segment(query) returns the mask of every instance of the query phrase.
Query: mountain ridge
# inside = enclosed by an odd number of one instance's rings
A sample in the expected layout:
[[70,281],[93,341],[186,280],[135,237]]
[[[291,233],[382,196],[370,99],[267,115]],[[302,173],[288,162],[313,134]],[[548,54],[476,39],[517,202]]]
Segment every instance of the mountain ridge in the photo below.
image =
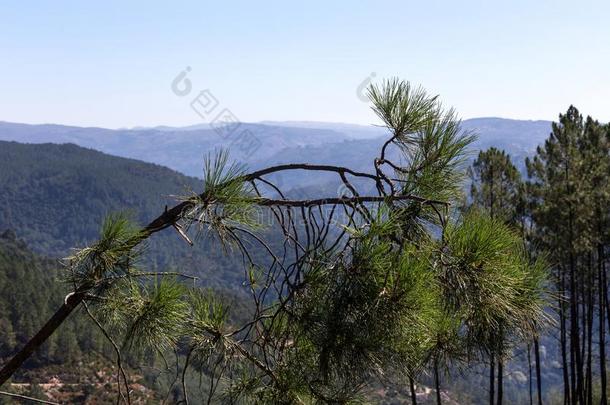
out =
[[[202,178],[204,158],[220,149],[229,149],[232,158],[254,170],[273,164],[292,162],[334,164],[340,162],[344,165],[367,170],[388,133],[384,127],[339,123],[328,123],[297,121],[281,124],[281,122],[241,123],[233,134],[227,136],[208,127],[163,128],[111,129],[96,127],[82,127],[53,124],[23,124],[0,121],[0,140],[24,143],[70,143],[120,157],[135,159],[168,167],[188,176]],[[462,129],[479,135],[471,148],[473,152],[493,146],[504,149],[518,162],[522,162],[524,157],[531,155],[535,149],[548,135],[551,129],[551,122],[542,120],[515,120],[496,117],[482,117],[462,121]],[[310,175],[286,180],[304,187],[320,183],[320,179]],[[248,133],[249,138],[239,136]]]

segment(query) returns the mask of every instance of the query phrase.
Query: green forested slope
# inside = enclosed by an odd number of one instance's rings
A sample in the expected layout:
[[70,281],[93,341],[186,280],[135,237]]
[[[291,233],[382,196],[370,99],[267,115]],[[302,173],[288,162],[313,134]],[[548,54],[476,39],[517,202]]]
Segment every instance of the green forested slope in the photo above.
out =
[[[35,252],[52,257],[65,257],[73,247],[81,247],[95,240],[105,216],[118,211],[131,213],[137,222],[145,224],[162,213],[166,205],[175,204],[174,195],[184,195],[202,188],[198,180],[157,165],[112,156],[70,144],[24,144],[0,141],[0,232],[11,229]],[[228,258],[211,240],[201,240],[192,248],[172,230],[167,230],[150,238],[143,263],[148,269],[165,270],[171,268],[199,276],[202,285],[235,289],[240,288],[243,271],[234,259]]]
[[[67,286],[60,282],[59,265],[56,260],[43,258],[31,252],[21,240],[17,239],[13,231],[6,231],[0,234],[0,330],[0,358],[6,358],[25,343],[44,323],[61,303],[68,290]],[[42,364],[70,363],[80,357],[83,352],[100,351],[102,346],[99,336],[89,325],[84,323],[80,314],[69,318],[56,335],[53,335],[29,362],[28,367],[35,367]]]
[[71,248],[95,239],[104,216],[113,211],[130,210],[136,215],[136,219],[144,221],[160,213],[166,203],[172,203],[167,196],[171,194],[184,194],[187,187],[196,188],[197,181],[160,166],[111,156],[95,151],[71,145],[42,144],[36,145],[0,142],[0,227],[13,229],[26,239],[29,244],[37,250],[47,254],[65,253]]
[[[70,288],[63,280],[61,258],[67,256],[73,247],[81,247],[96,240],[105,215],[118,211],[131,213],[134,220],[143,225],[163,212],[165,206],[175,204],[174,195],[183,195],[202,188],[200,181],[160,166],[112,156],[73,145],[42,144],[36,145],[0,141],[0,331],[0,363],[7,359],[38,331],[60,305]],[[112,377],[96,377],[101,370],[109,370],[114,360],[114,352],[82,310],[77,310],[29,361],[15,377],[16,382],[45,382],[57,375],[61,381],[73,383],[75,391],[61,400],[68,403],[91,395],[99,400],[105,385]],[[190,246],[173,231],[169,229],[153,236],[147,245],[140,266],[145,270],[174,270],[198,276],[200,285],[215,287],[235,306],[241,306],[238,292],[242,287],[243,268],[236,258],[226,254],[209,238],[198,240],[194,247]],[[146,373],[147,385],[155,385]],[[17,392],[30,393],[30,387]]]
[[[61,403],[89,403],[108,404],[117,402],[114,390],[116,368],[115,352],[83,310],[79,307],[35,353],[13,377],[11,383],[3,386],[4,391],[46,399]],[[40,328],[60,305],[70,287],[64,282],[60,264],[57,259],[45,258],[31,251],[22,240],[18,239],[13,231],[0,232],[0,365],[22,347]],[[131,368],[131,357],[127,356],[122,359],[129,373],[131,385],[136,388],[132,395],[138,404],[147,400],[157,403],[154,391],[139,384],[155,380]],[[0,396],[0,404],[13,404],[18,402],[7,396]]]

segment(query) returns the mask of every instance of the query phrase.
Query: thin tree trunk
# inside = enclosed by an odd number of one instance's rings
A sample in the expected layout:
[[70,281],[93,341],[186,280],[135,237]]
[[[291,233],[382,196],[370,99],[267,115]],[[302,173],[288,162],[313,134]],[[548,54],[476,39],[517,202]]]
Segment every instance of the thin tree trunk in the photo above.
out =
[[495,399],[495,358],[493,352],[490,355],[490,362],[489,383],[489,401],[490,405],[494,405]]
[[605,346],[605,307],[606,285],[604,254],[604,247],[600,243],[598,246],[598,284],[599,327],[600,369],[600,382],[601,396],[600,405],[607,405],[607,398],[606,394],[607,390],[607,378]]
[[502,326],[500,326],[499,335],[498,365],[497,378],[497,402],[496,400],[497,405],[502,405],[503,401],[503,387],[504,359],[503,354],[504,356],[504,330]]
[[503,360],[502,356],[500,356],[498,362],[498,377],[497,398],[497,405],[502,405],[503,399]]
[[586,291],[587,289],[587,373],[586,378],[587,384],[586,388],[587,392],[587,404],[593,405],[593,320],[594,316],[593,314],[594,310],[593,305],[594,305],[593,296],[593,256],[589,253],[589,271],[587,275],[588,281]]
[[527,347],[527,364],[528,378],[527,380],[529,383],[530,405],[534,405],[534,387],[532,383],[532,348],[528,342]]
[[[576,278],[576,261],[573,244],[574,240],[574,215],[571,203],[568,206],[568,234],[567,247],[569,254],[569,270],[570,312],[570,338],[571,368],[572,398],[572,404],[577,405],[579,399],[582,403],[582,380],[580,350],[578,304],[578,292]],[[565,172],[565,178],[567,182],[567,195],[571,196],[573,193],[569,184],[570,176],[569,166],[566,165]]]
[[592,319],[591,300],[590,300],[592,264],[592,253],[588,251],[587,258],[587,263],[586,272],[580,274],[580,281],[579,286],[581,297],[581,307],[582,331],[581,357],[583,374],[582,383],[582,404],[589,405],[592,401],[591,390],[592,386],[591,379],[592,375],[591,371],[591,344],[592,346],[591,331],[592,327],[590,323]]
[[542,400],[542,384],[541,371],[540,356],[539,341],[537,336],[534,340],[534,348],[536,367],[536,379],[538,398],[538,405],[542,405],[543,401]]
[[559,298],[558,307],[559,305],[560,327],[560,339],[562,358],[562,364],[564,387],[564,404],[568,405],[571,401],[570,379],[568,365],[567,340],[566,336],[567,332],[565,311],[564,310],[565,284],[563,274],[560,268],[559,280],[560,278],[560,290],[562,294]]
[[576,376],[577,372],[576,373],[577,364],[576,357],[579,350],[575,343],[574,327],[573,324],[575,322],[572,316],[573,316],[574,312],[572,307],[571,309],[570,324],[570,372],[571,398],[571,405],[578,405],[579,395]]
[[412,405],[417,405],[417,401],[416,390],[414,380],[412,376],[409,376],[409,383],[410,387],[411,399]]
[[435,359],[434,364],[435,388],[436,390],[437,405],[441,405],[442,403],[440,388],[440,380],[438,366],[438,361],[439,360]]
[[571,363],[570,367],[571,371],[572,395],[572,404],[577,405],[579,400],[582,402],[582,386],[580,378],[581,375],[580,370],[581,366],[580,351],[580,341],[579,336],[580,334],[578,310],[578,291],[576,286],[575,261],[572,252],[570,252],[570,278],[569,282],[570,298],[570,341]]
[[610,329],[610,299],[608,295],[607,280],[607,273],[605,267],[605,262],[603,265],[603,283],[604,297],[605,311],[606,317],[608,324],[607,323],[609,331]]
[[[580,356],[583,373],[582,385],[583,395],[583,401],[586,396],[586,380],[585,382],[586,372],[585,371],[587,359],[586,360],[588,336],[588,302],[585,284],[585,273],[581,273],[579,279],[578,287],[580,296],[579,315],[582,323],[580,327],[582,337],[580,349]],[[582,272],[586,271],[583,267]],[[590,266],[587,266],[587,272]]]

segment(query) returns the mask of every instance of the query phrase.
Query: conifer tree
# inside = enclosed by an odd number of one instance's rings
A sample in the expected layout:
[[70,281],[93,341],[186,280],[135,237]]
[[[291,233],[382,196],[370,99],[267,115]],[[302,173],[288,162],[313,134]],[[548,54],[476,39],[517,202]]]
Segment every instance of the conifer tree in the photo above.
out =
[[[516,227],[518,222],[521,182],[521,177],[519,172],[512,162],[508,154],[492,147],[485,151],[481,151],[469,171],[472,182],[470,195],[472,200],[472,205],[485,209],[492,218],[498,219],[510,226]],[[490,362],[489,401],[491,405],[495,403],[501,405],[503,398],[503,375],[504,364],[507,348],[504,343],[506,331],[501,330],[499,335],[494,339],[497,343],[497,347],[493,347],[490,351],[489,356]],[[495,396],[495,364],[497,360],[497,400]]]
[[[529,339],[543,319],[546,300],[546,268],[544,262],[529,263],[519,235],[498,219],[476,210],[457,217],[451,210],[461,199],[465,152],[473,137],[462,131],[455,112],[443,108],[436,97],[397,78],[369,88],[373,109],[387,128],[387,138],[369,172],[359,172],[347,167],[298,163],[275,166],[249,173],[229,161],[225,152],[207,159],[202,193],[184,196],[179,203],[142,228],[119,216],[110,217],[103,225],[99,240],[66,260],[66,272],[74,291],[36,336],[0,370],[1,385],[43,341],[47,340],[76,307],[82,306],[116,349],[117,364],[121,371],[121,353],[127,350],[154,353],[183,352],[183,362],[176,358],[177,377],[171,392],[180,402],[189,404],[187,371],[205,374],[212,382],[208,397],[263,403],[345,403],[358,399],[369,382],[392,376],[404,381],[426,371],[478,359],[496,348],[497,335],[516,340]],[[172,227],[188,244],[202,234],[221,242],[229,254],[241,255],[244,265],[244,282],[251,300],[244,323],[232,323],[230,307],[220,296],[180,281],[184,273],[147,271],[138,262],[146,240],[156,233]],[[350,195],[293,200],[267,176],[289,170],[325,171],[336,175]],[[124,372],[118,383],[118,402],[131,402]],[[274,217],[273,225],[264,230],[263,215]],[[397,150],[400,160],[391,159],[390,148]],[[438,377],[436,395],[441,399]]]
[[[554,273],[558,297],[561,353],[563,366],[564,394],[567,403],[577,404],[593,403],[594,358],[597,351],[602,392],[602,403],[606,403],[606,370],[605,337],[607,310],[607,282],[605,273],[608,211],[608,128],[589,118],[585,120],[576,108],[571,106],[565,114],[560,115],[559,122],[553,124],[552,133],[543,146],[539,147],[534,158],[526,161],[530,179],[527,186],[532,200],[532,217],[535,227],[535,242],[550,253],[555,264]],[[593,337],[597,323],[597,339]],[[594,314],[597,306],[597,321]],[[597,341],[597,350],[593,347]]]

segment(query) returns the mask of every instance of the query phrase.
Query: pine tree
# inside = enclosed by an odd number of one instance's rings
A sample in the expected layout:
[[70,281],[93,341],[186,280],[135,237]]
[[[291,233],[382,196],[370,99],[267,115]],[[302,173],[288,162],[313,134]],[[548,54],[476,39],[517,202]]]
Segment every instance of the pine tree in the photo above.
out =
[[[518,220],[521,184],[521,177],[519,172],[512,162],[509,155],[493,147],[485,151],[481,151],[469,170],[472,183],[470,195],[472,200],[472,205],[486,210],[492,218],[496,218],[514,227],[518,224]],[[497,344],[489,353],[490,374],[489,389],[489,401],[491,405],[495,402],[500,405],[503,399],[503,369],[507,349],[504,343],[504,331],[501,331],[499,336],[495,337]],[[494,395],[496,382],[495,373],[495,363],[497,359],[497,400]]]
[[[538,148],[536,156],[526,162],[530,179],[528,187],[533,202],[532,216],[535,226],[535,241],[552,255],[553,262],[557,263],[555,270],[556,287],[559,294],[558,302],[565,399],[570,403],[592,403],[594,371],[594,341],[595,307],[597,306],[598,348],[601,385],[606,389],[605,340],[605,318],[607,314],[607,282],[605,274],[605,250],[607,243],[608,167],[608,141],[607,128],[589,118],[585,121],[576,108],[571,106],[553,127],[552,133],[543,146]],[[606,403],[605,394],[601,402]]]
[[[440,373],[454,363],[467,363],[497,349],[497,336],[502,336],[506,345],[530,338],[544,318],[546,267],[542,261],[530,263],[519,235],[501,220],[475,210],[458,217],[450,210],[462,198],[465,152],[473,137],[462,131],[454,110],[445,110],[436,97],[397,78],[368,89],[374,111],[387,127],[387,137],[368,174],[342,166],[293,164],[275,166],[252,172],[230,162],[223,151],[206,160],[202,193],[183,196],[180,202],[140,228],[123,216],[111,216],[103,224],[98,241],[68,257],[65,272],[75,289],[41,331],[0,370],[0,384],[7,380],[41,343],[47,340],[76,307],[83,306],[94,324],[114,347],[119,371],[124,350],[145,353],[184,353],[183,360],[176,356],[177,381],[170,390],[177,400],[188,403],[187,372],[198,372],[216,383],[210,386],[209,397],[236,398],[258,403],[346,403],[357,398],[368,382],[394,375],[402,381],[430,368],[436,372],[436,394],[440,403]],[[198,235],[220,242],[227,253],[242,256],[245,282],[251,303],[242,323],[233,323],[228,303],[212,291],[192,287],[185,273],[146,271],[139,262],[147,238],[168,228],[191,245]],[[267,176],[291,170],[322,171],[336,175],[349,194],[303,200],[292,199]],[[130,402],[125,373],[118,379],[118,401]],[[274,217],[273,225],[264,230],[261,212]],[[397,160],[391,159],[390,147],[401,157]]]

